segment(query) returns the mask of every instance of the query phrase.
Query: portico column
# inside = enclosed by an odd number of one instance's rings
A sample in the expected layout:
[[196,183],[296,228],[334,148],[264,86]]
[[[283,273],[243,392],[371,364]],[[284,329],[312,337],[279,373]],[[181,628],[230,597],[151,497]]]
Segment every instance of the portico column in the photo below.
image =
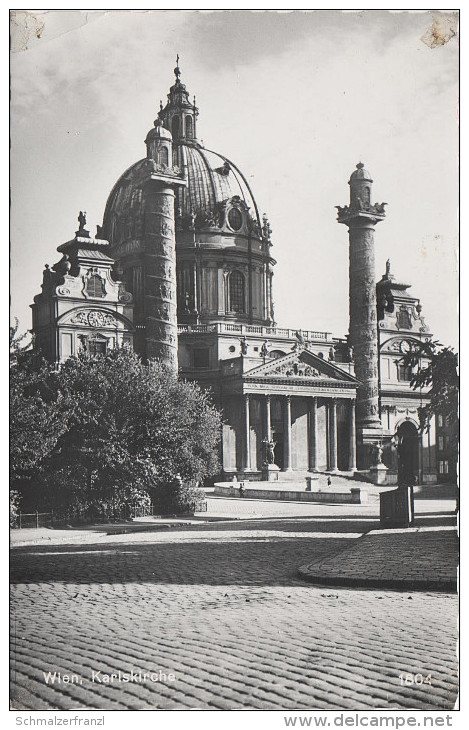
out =
[[313,397],[310,399],[309,430],[309,471],[317,471],[317,397]]
[[349,415],[349,470],[354,471],[356,470],[356,422],[355,399],[350,400]]
[[251,470],[250,449],[250,398],[249,394],[245,394],[244,397],[245,424],[244,437],[244,470]]
[[337,470],[337,399],[333,398],[329,405],[329,428],[330,450],[330,468],[333,472]]
[[264,430],[266,439],[270,441],[272,437],[271,420],[271,406],[270,395],[266,395],[265,400],[265,426]]
[[288,471],[292,470],[291,461],[291,396],[288,395],[285,397],[284,408],[284,471]]

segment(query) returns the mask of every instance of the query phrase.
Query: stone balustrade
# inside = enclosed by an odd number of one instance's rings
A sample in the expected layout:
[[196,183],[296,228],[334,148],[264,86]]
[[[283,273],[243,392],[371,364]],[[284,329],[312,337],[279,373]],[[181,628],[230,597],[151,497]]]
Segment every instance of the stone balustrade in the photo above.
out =
[[297,331],[300,331],[303,338],[307,341],[312,341],[316,340],[325,341],[331,341],[333,335],[328,332],[312,331],[273,327],[252,325],[224,322],[217,322],[219,323],[192,325],[178,325],[178,333],[203,334],[215,332],[218,333],[235,333],[241,335],[258,335],[264,337],[278,337],[293,340],[297,339],[296,335]]

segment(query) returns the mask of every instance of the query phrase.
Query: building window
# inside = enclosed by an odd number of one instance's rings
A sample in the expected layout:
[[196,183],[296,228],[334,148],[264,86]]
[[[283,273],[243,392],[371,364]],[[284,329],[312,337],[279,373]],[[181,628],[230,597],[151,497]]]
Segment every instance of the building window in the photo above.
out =
[[370,189],[369,187],[365,187],[364,190],[364,203],[368,205],[370,204],[371,200],[370,193]]
[[173,138],[179,137],[179,133],[180,121],[178,116],[174,116],[172,119],[171,127],[172,127],[171,131],[172,131]]
[[210,364],[210,354],[208,348],[199,348],[193,350],[193,363],[194,369],[200,369],[209,368]]
[[399,329],[411,329],[412,327],[411,316],[407,309],[401,309],[397,314],[397,324]]
[[88,277],[86,284],[86,292],[88,296],[95,297],[104,297],[105,295],[104,283],[101,277],[97,274],[93,274]]
[[408,365],[405,365],[401,363],[398,363],[398,380],[400,381],[404,381],[408,382],[411,380],[412,376],[412,367]]
[[190,115],[186,116],[186,137],[190,139],[191,139],[193,135],[193,130],[192,132],[193,127],[192,118]]
[[105,355],[107,351],[107,339],[94,339],[88,338],[86,345],[86,349],[90,355]]
[[272,359],[277,359],[281,357],[285,356],[286,353],[284,351],[278,350],[271,350],[269,353],[269,357],[274,358]]
[[235,313],[245,313],[245,280],[243,274],[235,269],[229,276],[228,295],[228,302],[229,306],[228,311]]
[[438,462],[439,468],[439,474],[448,474],[449,472],[449,464],[448,460],[441,460]]
[[158,162],[164,166],[168,166],[169,164],[169,156],[167,147],[163,147],[159,150],[158,155]]
[[233,231],[237,231],[241,229],[243,222],[243,218],[241,212],[236,208],[231,208],[228,214],[228,222]]
[[439,436],[438,439],[438,448],[441,452],[442,451],[445,449],[445,440],[443,436]]
[[444,423],[443,416],[442,414],[438,414],[438,427],[443,427]]

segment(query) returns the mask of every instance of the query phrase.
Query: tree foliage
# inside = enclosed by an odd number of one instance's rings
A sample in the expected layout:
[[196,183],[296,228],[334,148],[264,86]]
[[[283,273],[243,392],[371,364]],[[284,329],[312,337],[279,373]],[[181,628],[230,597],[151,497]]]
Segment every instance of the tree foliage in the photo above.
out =
[[18,365],[13,392],[18,414],[12,429],[15,474],[36,469],[40,477],[43,504],[100,510],[105,506],[119,507],[146,503],[179,473],[185,482],[201,481],[218,470],[218,445],[222,420],[207,394],[194,384],[179,381],[177,376],[158,362],[143,364],[135,353],[122,349],[112,351],[106,356],[90,356],[84,353],[69,359],[58,370],[43,364],[38,370]]
[[414,390],[425,387],[430,387],[430,402],[420,409],[420,420],[422,428],[428,429],[431,420],[434,415],[441,414],[448,424],[457,424],[458,418],[459,377],[458,372],[458,355],[452,348],[442,346],[439,342],[430,340],[415,348],[405,356],[404,361],[406,365],[410,365],[414,370],[410,384]]

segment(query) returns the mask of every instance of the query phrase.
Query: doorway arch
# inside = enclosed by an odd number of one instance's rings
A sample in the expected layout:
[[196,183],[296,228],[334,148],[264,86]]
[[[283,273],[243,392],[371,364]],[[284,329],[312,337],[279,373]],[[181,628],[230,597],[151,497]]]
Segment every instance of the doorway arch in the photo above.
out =
[[397,428],[398,444],[397,448],[398,456],[398,484],[404,486],[409,486],[417,483],[419,472],[419,436],[417,427],[410,421],[405,421]]

